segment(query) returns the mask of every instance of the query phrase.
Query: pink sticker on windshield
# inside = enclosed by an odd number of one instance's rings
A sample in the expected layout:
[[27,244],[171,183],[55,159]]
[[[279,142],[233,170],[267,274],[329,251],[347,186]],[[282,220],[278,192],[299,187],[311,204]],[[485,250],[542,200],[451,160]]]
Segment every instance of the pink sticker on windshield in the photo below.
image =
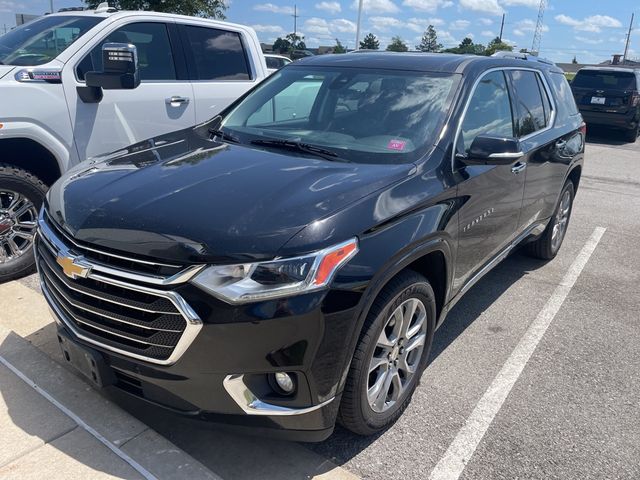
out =
[[404,150],[406,145],[406,141],[402,140],[393,139],[391,140],[390,140],[387,146],[388,149],[396,150],[398,151],[402,151]]

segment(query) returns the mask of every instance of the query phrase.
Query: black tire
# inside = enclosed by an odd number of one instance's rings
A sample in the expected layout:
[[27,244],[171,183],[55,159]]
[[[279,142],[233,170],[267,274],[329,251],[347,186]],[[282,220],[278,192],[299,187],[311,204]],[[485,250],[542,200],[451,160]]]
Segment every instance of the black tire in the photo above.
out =
[[[35,206],[37,213],[41,206],[48,188],[40,179],[25,170],[9,165],[0,163],[0,192],[5,191],[16,192],[25,197]],[[27,275],[35,271],[35,264],[33,250],[32,248],[27,248],[22,255],[4,262],[0,261],[0,282],[4,282]],[[0,248],[4,248],[0,243]]]
[[[382,431],[392,425],[401,415],[411,400],[412,395],[427,364],[434,335],[436,316],[435,298],[432,288],[426,278],[413,271],[403,271],[390,281],[379,294],[369,311],[353,356],[342,397],[338,418],[338,422],[346,428],[359,435],[371,435]],[[401,305],[412,298],[420,300],[425,307],[426,319],[425,342],[420,358],[415,360],[416,370],[408,380],[405,388],[397,400],[386,412],[375,412],[367,399],[368,384],[370,375],[369,364],[377,347],[377,341],[391,314]]]
[[625,131],[624,137],[625,141],[633,143],[636,142],[637,139],[640,133],[640,124],[633,129]]
[[[562,190],[552,217],[547,226],[543,234],[536,240],[526,245],[526,250],[529,255],[533,257],[545,260],[551,260],[556,256],[562,244],[567,231],[571,216],[575,194],[574,184],[569,179],[565,184]],[[565,227],[561,237],[558,243],[554,244],[553,237],[554,226],[558,223],[558,214],[561,204],[566,192],[568,192],[570,204]]]

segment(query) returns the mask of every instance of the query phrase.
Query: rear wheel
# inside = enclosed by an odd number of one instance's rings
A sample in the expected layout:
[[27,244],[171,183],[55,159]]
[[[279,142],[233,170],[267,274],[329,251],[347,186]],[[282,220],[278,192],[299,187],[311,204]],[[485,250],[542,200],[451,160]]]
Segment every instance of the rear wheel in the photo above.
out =
[[569,224],[575,192],[574,185],[570,180],[564,186],[554,213],[547,226],[543,234],[535,241],[526,245],[529,254],[537,258],[548,260],[553,259],[557,254],[563,242]]
[[395,422],[407,406],[427,363],[433,338],[436,314],[434,293],[426,278],[412,271],[406,271],[401,273],[388,284],[377,297],[368,315],[350,367],[340,407],[339,422],[353,432],[362,435],[370,435],[383,430]]
[[24,170],[0,163],[0,282],[7,281],[31,273],[35,270],[33,248],[33,241],[37,226],[37,216],[47,190],[47,186],[36,177]]
[[640,125],[637,125],[636,127],[632,129],[625,132],[625,140],[629,142],[634,142],[637,140],[638,136],[640,133]]

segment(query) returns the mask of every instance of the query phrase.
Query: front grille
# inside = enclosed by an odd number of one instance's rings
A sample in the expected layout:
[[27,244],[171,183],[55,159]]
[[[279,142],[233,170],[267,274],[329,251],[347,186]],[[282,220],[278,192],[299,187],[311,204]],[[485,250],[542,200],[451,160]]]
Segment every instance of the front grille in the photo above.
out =
[[[128,280],[132,273],[129,269],[126,276],[106,275],[94,272],[95,264],[77,250],[77,246],[42,222],[41,216],[39,234],[36,242],[37,262],[44,294],[59,319],[80,339],[97,346],[129,356],[160,364],[172,364],[182,355],[201,327],[201,322],[195,313],[178,294],[170,290],[159,290]],[[90,273],[85,277],[69,278],[57,260],[59,256],[81,259],[83,264],[91,267]]]

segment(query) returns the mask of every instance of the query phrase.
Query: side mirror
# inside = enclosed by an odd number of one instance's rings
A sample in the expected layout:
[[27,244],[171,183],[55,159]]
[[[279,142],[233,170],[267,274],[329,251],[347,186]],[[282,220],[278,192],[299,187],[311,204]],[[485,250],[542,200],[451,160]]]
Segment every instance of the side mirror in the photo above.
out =
[[103,64],[103,71],[99,72],[94,71],[86,73],[85,78],[87,87],[101,88],[106,90],[125,89],[134,89],[138,87],[140,83],[140,79],[137,50],[135,46],[131,44],[117,43],[107,43],[102,46]]
[[467,155],[456,157],[467,165],[507,165],[513,163],[519,158],[523,156],[518,140],[514,138],[497,137],[488,135],[479,135],[473,141]]

